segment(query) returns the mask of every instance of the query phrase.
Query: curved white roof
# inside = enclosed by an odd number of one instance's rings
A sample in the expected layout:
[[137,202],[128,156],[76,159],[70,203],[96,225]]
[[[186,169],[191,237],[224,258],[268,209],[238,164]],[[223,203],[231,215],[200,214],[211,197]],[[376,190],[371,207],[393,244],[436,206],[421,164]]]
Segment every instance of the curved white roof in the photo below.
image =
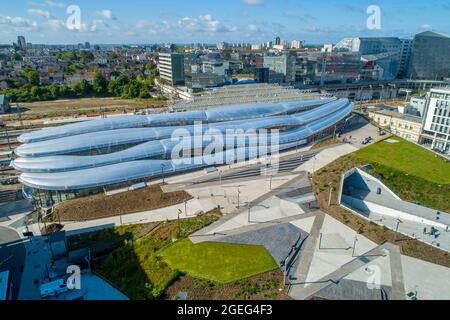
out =
[[[138,116],[135,120],[127,117],[119,121],[108,122],[103,119],[89,121],[89,125],[83,127],[79,124],[60,127],[46,135],[41,134],[46,130],[39,131],[36,135],[29,134],[27,139],[41,139],[40,142],[26,144],[17,149],[18,154],[27,156],[13,161],[12,165],[18,170],[24,172],[20,177],[20,181],[27,186],[47,190],[78,190],[126,182],[143,178],[149,178],[161,175],[162,164],[165,172],[174,173],[212,165],[215,160],[227,157],[232,153],[242,156],[257,157],[261,145],[269,143],[281,150],[305,144],[309,137],[345,119],[352,111],[352,104],[346,99],[330,99],[326,100],[305,101],[266,105],[247,105],[244,109],[240,106],[218,108],[205,111],[202,116],[198,113],[172,113],[160,115],[156,118],[146,117],[148,122],[154,123],[157,127],[132,128],[122,128],[128,123],[142,123],[142,116]],[[284,127],[280,132],[278,140],[240,145],[225,143],[223,152],[218,152],[213,156],[205,156],[195,162],[190,158],[179,160],[162,160],[173,151],[180,142],[168,138],[178,129],[185,129],[187,133],[194,133],[196,129],[193,125],[180,126],[181,123],[204,117],[208,122],[199,135],[210,129],[216,129],[214,134],[223,134],[228,129],[264,129]],[[87,150],[127,144],[133,145],[123,151],[86,156],[68,154],[82,150]],[[179,125],[174,127],[158,127],[162,125]],[[79,134],[86,130],[100,130]],[[209,144],[201,140],[203,148]],[[51,136],[64,136],[52,140]],[[115,125],[119,129],[111,129]],[[256,111],[263,112],[260,116]],[[110,129],[101,130],[106,127]]]

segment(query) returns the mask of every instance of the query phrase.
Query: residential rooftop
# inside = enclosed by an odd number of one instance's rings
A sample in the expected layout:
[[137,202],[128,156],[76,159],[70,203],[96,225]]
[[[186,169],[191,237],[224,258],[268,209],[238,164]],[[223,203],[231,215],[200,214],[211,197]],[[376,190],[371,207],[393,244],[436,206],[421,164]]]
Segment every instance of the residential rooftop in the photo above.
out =
[[408,114],[403,114],[395,111],[383,109],[379,110],[375,110],[371,112],[375,112],[373,113],[378,114],[395,118],[403,119],[404,120],[418,123],[422,123],[422,119],[421,117]]

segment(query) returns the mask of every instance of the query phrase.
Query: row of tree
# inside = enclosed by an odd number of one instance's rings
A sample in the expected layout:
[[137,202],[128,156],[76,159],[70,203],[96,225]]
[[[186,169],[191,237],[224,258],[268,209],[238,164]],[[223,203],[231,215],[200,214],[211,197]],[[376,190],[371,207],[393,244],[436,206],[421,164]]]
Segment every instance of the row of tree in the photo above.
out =
[[120,75],[114,80],[109,81],[100,73],[96,73],[92,83],[84,79],[74,84],[68,85],[61,85],[51,84],[47,86],[39,86],[39,77],[34,70],[30,70],[25,73],[28,83],[18,88],[2,90],[1,93],[7,95],[11,102],[27,102],[51,100],[62,98],[106,97],[118,97],[128,99],[140,98],[141,99],[147,99],[152,97],[150,93],[154,84],[154,76],[150,76],[145,79],[139,77],[136,79],[131,79],[124,75]]

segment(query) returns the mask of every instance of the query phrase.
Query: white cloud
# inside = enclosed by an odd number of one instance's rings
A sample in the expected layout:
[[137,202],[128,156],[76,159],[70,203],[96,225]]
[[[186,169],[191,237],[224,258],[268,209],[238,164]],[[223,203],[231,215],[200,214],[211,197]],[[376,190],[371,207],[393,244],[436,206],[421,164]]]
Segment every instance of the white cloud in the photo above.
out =
[[423,24],[425,25],[421,25],[420,28],[421,29],[427,31],[432,31],[433,29],[433,27],[429,24]]
[[263,0],[242,0],[242,2],[248,5],[261,5],[263,2]]
[[116,20],[116,17],[114,16],[112,11],[108,9],[103,9],[105,10],[98,11],[95,13],[99,16],[106,19],[112,20]]
[[64,3],[56,2],[50,1],[52,0],[48,0],[44,2],[47,6],[52,7],[56,7],[61,8],[65,7],[65,4]]
[[21,17],[16,17],[6,16],[0,15],[0,25],[4,25],[9,26],[16,28],[26,29],[30,30],[34,30],[38,28],[38,26],[37,22]]
[[30,5],[35,6],[42,6],[54,8],[64,8],[65,6],[65,4],[61,2],[56,2],[49,0],[47,0],[43,2],[32,2],[34,1],[29,2]]
[[212,14],[204,14],[206,15],[201,15],[197,18],[186,17],[180,20],[178,24],[184,28],[186,28],[191,31],[204,32],[214,33],[219,32],[233,32],[237,31],[237,26],[224,24],[217,20],[213,18]]
[[92,22],[84,23],[80,24],[80,29],[69,29],[67,26],[66,22],[56,19],[51,19],[46,22],[52,31],[69,31],[73,32],[92,33],[99,31],[100,27],[105,26],[107,25],[101,20],[93,20]]
[[49,11],[38,9],[28,9],[28,14],[33,15],[44,17],[44,18],[49,19],[53,18]]
[[255,24],[249,24],[247,27],[248,31],[253,32],[259,32],[262,30]]

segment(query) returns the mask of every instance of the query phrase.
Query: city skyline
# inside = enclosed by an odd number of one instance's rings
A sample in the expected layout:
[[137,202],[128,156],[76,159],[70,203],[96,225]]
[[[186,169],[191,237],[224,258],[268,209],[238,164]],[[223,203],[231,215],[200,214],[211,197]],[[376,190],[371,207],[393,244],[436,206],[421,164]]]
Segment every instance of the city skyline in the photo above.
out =
[[[357,0],[342,2],[329,0],[318,3],[313,1],[236,0],[224,2],[213,2],[197,1],[188,3],[178,0],[170,0],[163,3],[150,3],[139,0],[133,1],[133,5],[115,2],[99,1],[93,2],[84,0],[71,2],[44,0],[28,1],[23,0],[3,4],[0,14],[0,44],[8,44],[17,40],[17,35],[23,35],[30,43],[61,44],[70,44],[88,41],[99,44],[143,44],[167,42],[178,43],[199,43],[236,42],[259,43],[272,40],[276,36],[289,40],[305,40],[307,44],[335,43],[344,37],[359,36],[377,37],[384,36],[407,37],[428,30],[450,34],[450,27],[446,20],[450,11],[450,5],[445,1],[438,0],[426,2],[400,0],[395,2],[382,0],[376,2]],[[368,30],[366,23],[368,18],[367,9],[371,5],[378,5],[381,10],[381,30]],[[81,22],[79,30],[68,30],[66,21],[69,16],[66,11],[70,5],[78,5],[81,11]]]

